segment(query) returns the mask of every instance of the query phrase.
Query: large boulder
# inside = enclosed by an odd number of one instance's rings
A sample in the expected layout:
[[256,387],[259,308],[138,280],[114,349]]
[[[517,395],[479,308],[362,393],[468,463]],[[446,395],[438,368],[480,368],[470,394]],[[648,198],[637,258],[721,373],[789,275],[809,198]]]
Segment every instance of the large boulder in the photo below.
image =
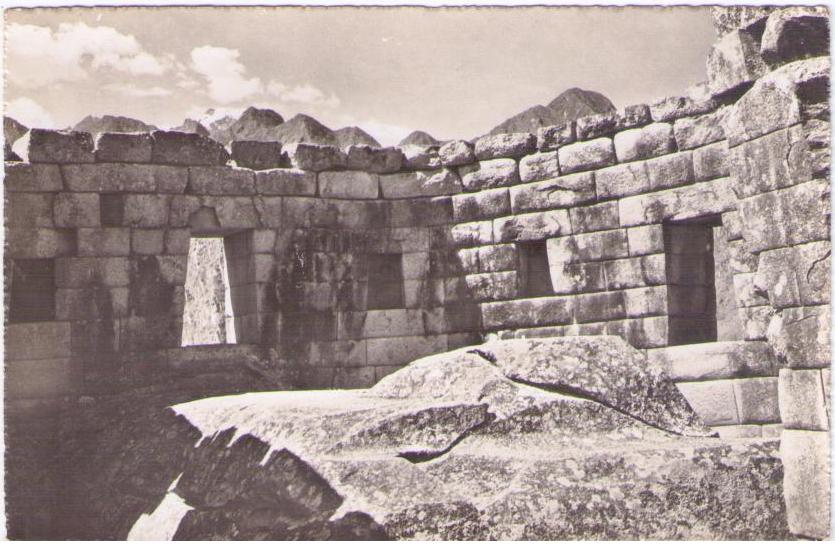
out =
[[252,393],[191,401],[160,411],[141,410],[125,415],[137,401],[113,411],[103,407],[88,416],[95,424],[94,437],[75,434],[65,441],[57,458],[74,469],[65,486],[67,536],[74,538],[195,539],[683,539],[771,539],[788,537],[781,488],[782,470],[775,441],[744,439],[729,441],[711,437],[668,378],[617,337],[602,337],[498,341],[419,359],[367,390]]

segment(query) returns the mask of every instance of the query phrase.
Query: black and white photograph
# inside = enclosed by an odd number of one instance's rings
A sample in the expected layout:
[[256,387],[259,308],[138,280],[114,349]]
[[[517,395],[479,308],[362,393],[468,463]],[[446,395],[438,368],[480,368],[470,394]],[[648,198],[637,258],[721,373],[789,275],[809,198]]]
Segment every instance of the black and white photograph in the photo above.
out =
[[3,8],[3,489],[0,534],[10,540],[335,540],[501,541],[636,540],[830,540],[831,536],[830,390],[831,376],[830,6],[826,5],[118,5],[10,5]]

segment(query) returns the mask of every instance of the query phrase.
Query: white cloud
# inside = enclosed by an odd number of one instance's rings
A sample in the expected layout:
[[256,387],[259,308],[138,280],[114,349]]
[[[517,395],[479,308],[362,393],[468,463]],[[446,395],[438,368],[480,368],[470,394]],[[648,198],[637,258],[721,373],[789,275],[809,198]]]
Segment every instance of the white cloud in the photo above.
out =
[[102,88],[106,90],[115,92],[125,96],[134,97],[159,97],[171,95],[173,91],[159,86],[147,87],[136,86],[131,84],[121,83],[112,83],[103,86]]
[[191,50],[191,66],[193,70],[205,78],[209,85],[209,96],[218,103],[226,104],[239,101],[262,92],[264,86],[258,77],[246,78],[246,68],[238,59],[240,54],[238,50],[212,46],[202,46]]
[[95,70],[110,69],[136,76],[164,74],[169,68],[169,63],[148,53],[133,36],[124,34],[111,27],[103,26],[89,26],[84,23],[61,23],[54,32],[50,27],[12,23],[6,30],[7,75],[12,82],[27,88],[35,88],[65,81],[71,82],[83,80],[89,75],[89,69]]
[[39,104],[33,100],[27,97],[20,97],[7,103],[6,107],[5,114],[15,119],[29,128],[54,128],[55,124],[49,112]]
[[336,95],[332,93],[328,96],[321,90],[309,84],[298,85],[291,87],[271,79],[267,86],[267,93],[273,96],[281,102],[294,103],[315,106],[322,106],[332,108],[338,107],[341,103],[340,99]]

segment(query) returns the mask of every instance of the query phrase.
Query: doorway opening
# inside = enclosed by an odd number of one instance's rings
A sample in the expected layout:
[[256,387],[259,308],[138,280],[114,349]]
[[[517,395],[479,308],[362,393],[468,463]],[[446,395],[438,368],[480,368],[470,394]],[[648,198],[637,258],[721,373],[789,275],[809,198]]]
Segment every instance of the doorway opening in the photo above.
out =
[[185,302],[181,346],[228,344],[237,343],[230,279],[224,237],[191,237],[189,247],[185,291]]

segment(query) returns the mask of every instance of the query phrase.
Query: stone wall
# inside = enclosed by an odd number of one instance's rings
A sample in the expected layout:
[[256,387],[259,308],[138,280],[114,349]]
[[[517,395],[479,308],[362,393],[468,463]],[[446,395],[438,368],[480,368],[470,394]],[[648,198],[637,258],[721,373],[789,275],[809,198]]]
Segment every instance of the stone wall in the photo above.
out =
[[[13,402],[104,392],[146,384],[180,359],[187,257],[191,236],[224,237],[237,342],[274,351],[295,373],[298,388],[366,387],[416,357],[478,342],[488,335],[504,338],[596,334],[619,335],[669,369],[694,407],[725,435],[772,435],[782,432],[788,506],[793,531],[814,538],[828,533],[828,482],[820,477],[828,464],[829,380],[829,60],[818,42],[798,40],[798,29],[829,25],[825,12],[791,7],[746,18],[746,27],[727,31],[709,55],[707,91],[700,96],[673,97],[529,134],[498,135],[421,150],[354,146],[346,150],[305,144],[235,142],[230,155],[221,145],[198,135],[159,131],[149,134],[88,134],[32,130],[28,163],[6,163],[6,267],[53,269],[54,300],[33,301],[26,310],[38,318],[7,324],[7,398]],[[392,289],[379,283],[378,255],[399,255],[403,291],[390,305],[369,309],[369,292]],[[546,259],[551,294],[542,294],[538,258]],[[676,243],[675,226],[705,236]],[[705,343],[678,347],[682,331]],[[713,312],[718,317],[710,330],[703,322]]]

